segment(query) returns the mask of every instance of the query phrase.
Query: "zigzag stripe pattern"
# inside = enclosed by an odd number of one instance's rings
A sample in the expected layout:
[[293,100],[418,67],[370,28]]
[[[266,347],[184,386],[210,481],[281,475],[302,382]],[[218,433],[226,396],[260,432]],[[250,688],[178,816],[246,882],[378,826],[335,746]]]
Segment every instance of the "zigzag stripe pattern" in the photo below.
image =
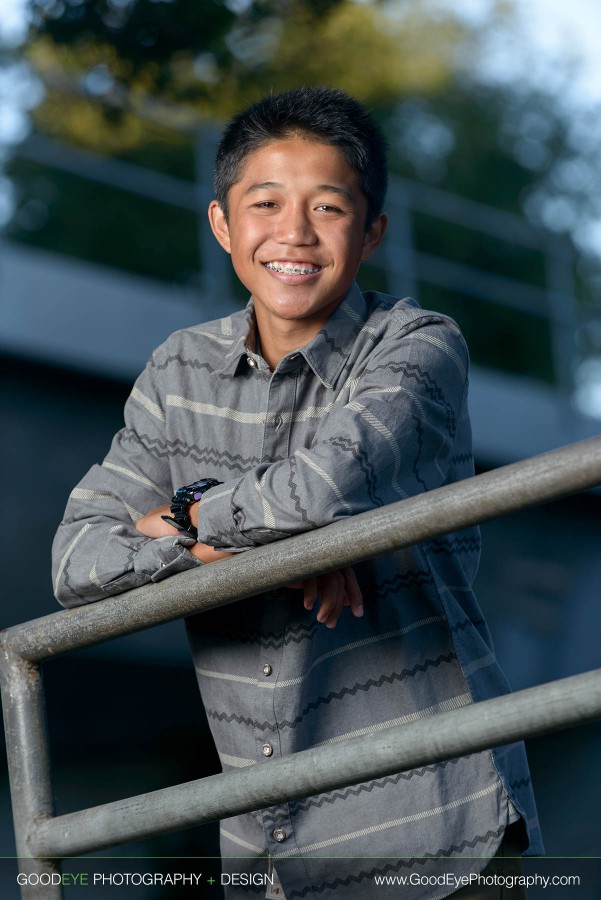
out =
[[338,449],[351,453],[354,459],[356,460],[365,476],[368,495],[374,506],[382,506],[384,502],[376,493],[377,482],[377,478],[374,467],[368,459],[367,455],[359,442],[341,437],[331,437],[327,442]]
[[446,399],[442,390],[434,379],[418,364],[413,364],[406,362],[398,362],[376,367],[366,370],[366,374],[371,374],[383,370],[389,371],[395,374],[401,374],[407,378],[412,379],[418,383],[426,392],[433,401],[444,408],[447,414],[447,427],[450,435],[454,438],[456,431],[456,419],[455,412],[452,406]]
[[454,854],[459,856],[467,849],[474,849],[478,844],[482,844],[501,837],[505,830],[505,825],[496,830],[489,830],[486,834],[476,837],[471,841],[464,841],[457,845],[453,844],[448,848],[440,850],[434,853],[428,853],[420,857],[402,858],[394,864],[390,863],[383,867],[374,867],[369,870],[364,870],[357,874],[351,874],[343,879],[337,878],[332,881],[323,881],[319,885],[308,886],[299,891],[294,889],[286,895],[289,900],[293,898],[303,898],[314,893],[321,893],[325,891],[348,887],[352,884],[358,884],[368,879],[372,880],[376,876],[397,873],[403,869],[410,869],[416,866],[426,866],[431,860],[449,857]]
[[228,469],[236,468],[243,472],[249,471],[261,462],[276,462],[281,460],[285,457],[269,458],[261,459],[255,456],[245,457],[240,454],[233,454],[226,450],[221,452],[215,448],[190,446],[180,439],[176,439],[172,441],[153,438],[143,433],[137,434],[132,428],[124,428],[121,433],[123,443],[140,443],[157,458],[173,458],[178,457],[189,458],[195,462],[217,467],[222,465]]
[[211,374],[223,380],[231,380],[231,374],[227,374],[218,372],[206,362],[202,362],[196,359],[184,359],[179,353],[168,357],[161,363],[157,363],[154,359],[150,359],[149,366],[158,370],[164,370],[173,364],[178,364],[181,368],[189,367],[198,370],[206,370]]
[[341,790],[308,798],[302,801],[293,801],[289,804],[291,815],[306,811],[311,808],[320,808],[325,804],[333,805],[340,800],[344,801],[352,796],[357,796],[362,793],[370,793],[376,788],[381,788],[391,785],[397,784],[402,781],[409,781],[415,777],[423,778],[426,774],[433,774],[470,757],[470,755],[423,767],[365,783],[355,787],[351,787],[343,791]]
[[450,459],[451,464],[456,465],[466,463],[471,463],[473,460],[473,454],[468,452],[468,453],[457,454],[452,456]]
[[[211,546],[218,547],[240,546],[243,541],[241,541],[241,535],[235,527],[229,529],[207,535],[207,541]],[[251,540],[246,541],[246,545],[251,546],[254,544]]]
[[452,633],[456,633],[460,631],[465,631],[465,629],[472,626],[476,627],[481,626],[485,624],[485,621],[482,617],[476,620],[472,620],[467,618],[462,621],[454,624],[450,626],[450,630]]
[[455,555],[455,553],[463,553],[467,554],[480,552],[481,548],[481,541],[479,536],[460,536],[458,535],[451,538],[437,539],[427,542],[424,546],[430,552],[437,554],[443,554],[449,556]]
[[284,719],[275,724],[265,721],[261,723],[254,719],[233,713],[229,714],[211,709],[207,709],[207,716],[214,721],[224,722],[228,724],[235,723],[267,731],[274,732],[288,728],[292,729],[298,726],[309,713],[317,710],[320,706],[328,705],[335,700],[340,700],[347,696],[355,696],[360,692],[367,692],[373,688],[379,688],[386,684],[393,684],[414,677],[419,673],[424,673],[431,668],[437,668],[444,664],[450,664],[457,657],[453,651],[445,655],[441,654],[435,660],[429,659],[423,663],[419,663],[410,669],[404,669],[399,673],[383,674],[377,679],[369,679],[365,682],[358,682],[350,688],[346,686],[339,691],[332,691],[328,695],[319,697],[314,701],[306,705],[302,712],[293,720]]
[[290,472],[288,482],[288,486],[290,489],[290,497],[294,503],[295,509],[301,516],[303,522],[307,524],[310,528],[316,528],[317,524],[308,517],[306,509],[300,504],[300,497],[297,491],[297,485],[294,479],[296,472],[296,459],[292,456],[290,459]]
[[264,649],[278,650],[283,646],[291,644],[299,644],[305,640],[312,639],[319,627],[319,623],[315,622],[308,624],[301,624],[287,628],[285,634],[272,632],[262,632],[257,629],[246,629],[233,626],[229,626],[223,629],[216,629],[211,631],[212,638],[230,640],[236,643],[255,644],[259,645]]
[[412,588],[433,583],[433,576],[429,570],[411,570],[400,572],[391,579],[386,579],[378,583],[376,589],[374,596],[377,600],[384,600],[391,595],[396,593],[402,588]]
[[[66,605],[76,603],[68,588],[81,592],[80,604],[152,579],[162,563],[175,557],[177,548],[145,545],[133,572],[127,551],[141,546],[132,527],[136,508],[161,487],[168,503],[175,483],[187,483],[186,471],[216,476],[230,483],[208,495],[205,541],[242,550],[296,531],[294,522],[306,531],[318,504],[328,521],[363,504],[380,510],[395,489],[399,496],[431,486],[434,471],[443,479],[451,453],[455,458],[447,480],[469,473],[469,428],[463,409],[465,385],[450,362],[464,356],[463,344],[444,317],[431,317],[401,301],[389,315],[379,309],[378,292],[362,296],[355,285],[345,299],[355,317],[342,310],[274,381],[264,361],[250,368],[244,344],[256,334],[252,307],[216,324],[181,330],[162,345],[137,383],[126,411],[126,424],[102,466],[93,467],[68,510],[74,524],[62,532],[56,566],[84,523],[104,519],[96,539],[88,535],[62,573],[70,586],[58,586]],[[262,737],[283,747],[332,746],[349,739],[372,735],[466,705],[502,689],[485,626],[472,621],[481,618],[469,585],[478,547],[473,529],[458,529],[454,544],[441,539],[415,548],[390,551],[359,565],[367,616],[356,622],[347,610],[334,636],[302,608],[302,593],[284,588],[240,602],[236,612],[215,609],[189,623],[193,653],[224,768],[239,772],[260,762]],[[298,800],[294,820],[298,833],[282,845],[272,843],[256,817],[232,816],[232,829],[262,854],[265,836],[275,854],[312,857],[338,850],[391,853],[393,858],[359,859],[344,867],[315,862],[312,878],[289,875],[293,889],[396,862],[401,847],[423,853],[499,826],[503,815],[494,814],[502,779],[516,781],[513,789],[531,829],[536,827],[526,768],[519,751],[505,747],[495,755],[500,778],[492,777],[489,758],[415,766],[414,772],[393,772]],[[339,891],[340,895],[369,896],[367,881]],[[266,463],[261,450],[278,459],[277,471],[261,480]],[[311,451],[322,436],[325,462]],[[116,558],[109,570],[103,562],[106,547]],[[367,332],[356,341],[352,335],[356,324]],[[279,825],[290,828],[289,805]],[[340,472],[349,468],[355,473],[350,482]],[[278,818],[269,810],[259,821]],[[260,674],[268,664],[273,678]],[[414,794],[424,795],[416,809]],[[386,469],[377,467],[383,452]],[[477,845],[484,853],[495,845]],[[424,329],[428,321],[442,325]]]
[[416,481],[423,487],[424,491],[428,491],[428,485],[420,476],[418,470],[418,460],[422,457],[423,443],[423,427],[421,417],[413,415],[412,417],[415,424],[415,429],[417,436],[418,447],[416,456],[412,467]]
[[331,352],[336,354],[345,359],[348,354],[344,352],[344,350],[338,346],[332,338],[324,331],[322,331],[322,335],[324,343],[326,343],[330,349]]
[[281,804],[267,808],[262,811],[262,825],[265,830],[271,830],[283,821],[281,820],[287,817],[288,813],[288,808],[286,804]]
[[70,573],[71,559],[68,559],[63,569],[62,575],[64,587],[68,589],[71,595],[79,599],[82,603],[86,603],[86,597],[82,594],[78,593],[73,587],[71,583]]
[[422,330],[415,333],[415,338],[419,341],[431,344],[447,355],[454,363],[459,372],[460,376],[463,382],[467,377],[467,373],[465,364],[466,360],[448,343],[433,335]]
[[530,776],[525,778],[521,778],[511,782],[509,786],[513,789],[519,790],[530,786],[531,782]]

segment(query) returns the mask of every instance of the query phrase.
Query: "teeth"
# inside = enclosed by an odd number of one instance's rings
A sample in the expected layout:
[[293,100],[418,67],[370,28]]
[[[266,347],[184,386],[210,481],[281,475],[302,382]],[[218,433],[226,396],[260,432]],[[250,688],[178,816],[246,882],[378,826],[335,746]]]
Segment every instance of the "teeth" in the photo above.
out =
[[292,274],[296,275],[313,274],[319,271],[321,267],[319,266],[309,266],[290,264],[282,264],[274,262],[268,262],[264,265],[270,269],[285,274]]

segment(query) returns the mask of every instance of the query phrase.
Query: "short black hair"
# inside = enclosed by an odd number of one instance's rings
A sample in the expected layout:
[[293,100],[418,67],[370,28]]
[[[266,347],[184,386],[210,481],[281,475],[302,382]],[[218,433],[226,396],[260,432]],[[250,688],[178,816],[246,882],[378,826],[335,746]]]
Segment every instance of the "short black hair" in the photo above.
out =
[[248,155],[270,141],[297,135],[339,148],[348,163],[357,173],[361,188],[368,201],[367,228],[382,211],[387,185],[386,143],[382,132],[370,113],[360,102],[342,90],[324,86],[309,87],[305,86],[266,96],[234,117],[226,127],[216,153],[214,187],[216,199],[227,217],[229,189],[242,177],[244,161]]

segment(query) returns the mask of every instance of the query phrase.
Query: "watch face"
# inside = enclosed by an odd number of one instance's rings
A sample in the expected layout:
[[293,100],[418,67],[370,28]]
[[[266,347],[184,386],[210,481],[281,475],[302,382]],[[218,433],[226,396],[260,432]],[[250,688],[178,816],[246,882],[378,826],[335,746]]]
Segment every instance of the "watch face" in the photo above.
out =
[[192,537],[197,538],[197,529],[192,525],[189,514],[189,508],[191,504],[201,499],[204,492],[209,488],[222,483],[212,478],[205,479],[200,479],[190,484],[177,489],[172,499],[171,506],[171,510],[172,518],[168,517],[163,517],[181,532],[188,534]]
[[205,491],[214,486],[223,483],[211,478],[201,479],[188,485],[179,488],[172,499],[172,513],[183,511],[187,511],[187,507],[193,503],[201,499]]
[[200,499],[206,490],[221,483],[215,479],[209,478],[204,479],[200,479],[184,489],[190,491],[196,500]]

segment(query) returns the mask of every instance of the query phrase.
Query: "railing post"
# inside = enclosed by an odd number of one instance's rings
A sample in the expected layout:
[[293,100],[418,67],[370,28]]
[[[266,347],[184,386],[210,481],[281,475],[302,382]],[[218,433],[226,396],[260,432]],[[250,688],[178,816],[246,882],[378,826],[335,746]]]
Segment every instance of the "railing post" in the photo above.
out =
[[545,258],[547,289],[547,310],[551,328],[553,360],[557,384],[564,407],[569,406],[574,384],[573,374],[575,353],[575,339],[578,324],[573,271],[574,263],[574,253],[567,238],[556,236],[547,240],[545,248]]
[[21,900],[63,900],[62,884],[53,884],[59,871],[58,865],[50,860],[32,858],[29,837],[34,825],[54,814],[51,784],[43,686],[39,665],[24,660],[7,650],[0,635],[0,675],[10,784],[19,872],[28,876],[28,883],[21,886]]
[[[47,616],[0,632],[0,671],[17,848],[21,869],[34,883],[22,885],[22,900],[62,900],[61,878],[56,860],[134,839],[237,814],[456,756],[600,717],[601,713],[601,671],[488,701],[373,735],[350,738],[344,749],[349,768],[344,768],[341,744],[333,753],[330,747],[316,747],[248,771],[219,776],[54,818],[42,682],[38,664],[53,656],[193,614],[397,549],[601,484],[601,440],[599,436],[382,507],[251,551],[201,573],[194,569],[154,585],[144,585],[119,596]],[[226,781],[229,800],[222,800]]]

